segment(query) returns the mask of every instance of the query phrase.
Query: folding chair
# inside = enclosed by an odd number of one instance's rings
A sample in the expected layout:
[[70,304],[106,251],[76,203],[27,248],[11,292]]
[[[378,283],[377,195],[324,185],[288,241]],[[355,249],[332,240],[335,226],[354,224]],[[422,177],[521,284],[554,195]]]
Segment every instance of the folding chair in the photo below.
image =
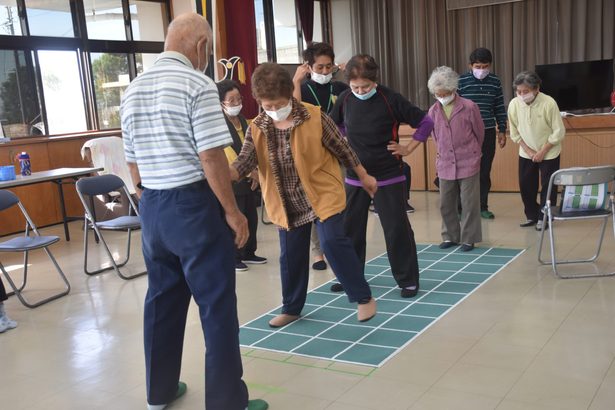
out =
[[[615,272],[604,273],[600,272],[589,274],[561,274],[558,270],[558,265],[595,262],[600,253],[609,216],[612,220],[613,230],[615,236],[615,208],[614,204],[615,174],[615,166],[601,166],[597,167],[583,167],[562,169],[557,171],[551,176],[546,197],[550,199],[551,191],[563,185],[563,195],[566,191],[566,187],[575,187],[577,192],[586,192],[587,194],[579,193],[576,198],[571,196],[569,203],[574,205],[564,204],[565,197],[562,198],[562,204],[558,207],[547,201],[543,210],[543,228],[540,235],[538,258],[539,262],[544,265],[551,264],[554,272],[557,276],[563,279],[608,276],[614,276]],[[557,260],[555,249],[555,231],[553,221],[581,220],[588,219],[602,219],[603,221],[595,253],[592,257],[584,259]],[[542,249],[545,233],[545,226],[549,232],[551,260],[542,259]],[[591,189],[601,190],[603,198],[591,195]]]
[[[137,208],[122,179],[116,175],[108,174],[79,179],[76,184],[77,192],[83,205],[85,211],[84,224],[84,272],[88,275],[95,275],[107,270],[114,269],[121,278],[127,280],[142,276],[148,272],[144,271],[131,275],[124,275],[119,268],[126,265],[130,257],[131,241],[131,234],[133,230],[140,229],[140,220]],[[117,191],[125,193],[130,205],[130,215],[117,217],[109,220],[101,221],[97,221],[93,209],[93,198],[99,195],[106,195]],[[102,243],[111,262],[111,266],[104,267],[100,265],[96,270],[88,271],[88,239],[90,230],[94,230],[96,236]],[[121,261],[116,261],[113,256],[102,234],[102,230],[121,231],[127,231],[127,245],[125,259]]]
[[[98,175],[111,174],[119,176],[123,180],[135,203],[139,203],[136,197],[136,190],[133,184],[125,157],[122,138],[114,136],[96,138],[86,141],[81,148],[81,156],[93,166],[99,168],[103,168],[103,170],[98,172]],[[125,194],[121,192],[114,196],[99,196],[94,200],[93,211],[97,221],[101,221],[115,218],[121,216],[129,215],[130,205]]]
[[[10,286],[13,290],[12,294],[16,295],[23,305],[30,308],[34,308],[51,301],[66,295],[70,292],[70,285],[65,275],[52,254],[47,247],[59,241],[59,236],[41,236],[36,227],[17,196],[9,190],[0,190],[0,212],[17,204],[26,221],[24,236],[17,237],[0,243],[0,252],[23,252],[24,256],[23,269],[23,278],[22,283],[18,288],[1,262],[0,267]],[[65,289],[60,292],[32,303],[28,302],[23,294],[27,284],[28,264],[28,255],[29,251],[43,248],[55,267],[65,285]],[[35,234],[30,237],[30,230]]]

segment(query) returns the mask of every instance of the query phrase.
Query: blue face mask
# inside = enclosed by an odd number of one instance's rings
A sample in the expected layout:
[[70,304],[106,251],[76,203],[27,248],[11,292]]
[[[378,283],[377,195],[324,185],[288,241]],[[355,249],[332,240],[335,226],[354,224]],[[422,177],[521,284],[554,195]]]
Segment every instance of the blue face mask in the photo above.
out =
[[355,96],[356,97],[361,100],[367,100],[376,94],[377,90],[377,87],[374,87],[368,92],[364,94],[359,94],[353,91],[352,91]]

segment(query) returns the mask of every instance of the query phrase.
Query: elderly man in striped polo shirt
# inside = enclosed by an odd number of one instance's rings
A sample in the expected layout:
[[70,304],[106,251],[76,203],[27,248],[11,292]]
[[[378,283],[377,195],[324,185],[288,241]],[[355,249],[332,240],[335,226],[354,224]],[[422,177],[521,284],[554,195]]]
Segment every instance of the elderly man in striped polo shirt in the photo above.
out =
[[247,387],[242,380],[242,366],[239,348],[234,263],[235,245],[242,247],[248,236],[247,222],[235,203],[224,147],[233,143],[222,113],[215,83],[203,74],[210,57],[213,37],[210,26],[203,17],[193,12],[178,16],[169,26],[164,51],[152,67],[133,81],[125,92],[120,110],[126,157],[140,200],[143,252],[148,271],[148,287],[144,311],[144,335],[148,410],[161,410],[186,391],[186,385],[179,381],[186,318],[191,296],[198,305],[206,341],[206,408],[212,410],[263,410],[268,407],[266,402],[259,400],[248,401]]
[[483,48],[477,48],[470,55],[470,71],[462,75],[459,79],[458,94],[472,101],[478,105],[485,128],[480,169],[480,195],[481,217],[488,219],[494,219],[494,214],[488,209],[488,196],[491,186],[490,174],[496,148],[496,122],[498,130],[497,140],[500,148],[504,148],[506,141],[507,111],[504,102],[503,93],[500,79],[490,71],[492,62],[492,55],[489,49]]

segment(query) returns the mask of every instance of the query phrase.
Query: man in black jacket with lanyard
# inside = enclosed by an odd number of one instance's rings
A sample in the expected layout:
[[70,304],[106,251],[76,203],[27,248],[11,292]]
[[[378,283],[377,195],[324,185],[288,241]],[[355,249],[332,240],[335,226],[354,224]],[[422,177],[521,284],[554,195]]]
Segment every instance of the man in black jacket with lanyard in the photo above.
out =
[[[293,97],[298,100],[320,107],[323,113],[330,114],[338,95],[348,88],[348,85],[342,82],[332,80],[333,74],[338,67],[334,64],[335,57],[333,49],[328,43],[311,43],[303,53],[303,58],[305,63],[298,67],[293,78],[294,89],[293,93]],[[312,254],[314,261],[312,268],[316,270],[323,270],[327,268],[324,256],[316,230],[313,228],[311,236],[312,246]]]

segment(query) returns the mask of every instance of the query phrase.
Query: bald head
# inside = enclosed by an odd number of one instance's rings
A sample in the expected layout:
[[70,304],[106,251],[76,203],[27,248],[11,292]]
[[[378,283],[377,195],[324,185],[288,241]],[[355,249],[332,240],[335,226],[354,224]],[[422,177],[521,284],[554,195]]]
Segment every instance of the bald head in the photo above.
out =
[[196,13],[185,13],[178,16],[172,21],[168,27],[164,50],[178,52],[186,56],[192,62],[194,67],[200,69],[204,68],[211,52],[213,34],[210,25],[204,17]]

